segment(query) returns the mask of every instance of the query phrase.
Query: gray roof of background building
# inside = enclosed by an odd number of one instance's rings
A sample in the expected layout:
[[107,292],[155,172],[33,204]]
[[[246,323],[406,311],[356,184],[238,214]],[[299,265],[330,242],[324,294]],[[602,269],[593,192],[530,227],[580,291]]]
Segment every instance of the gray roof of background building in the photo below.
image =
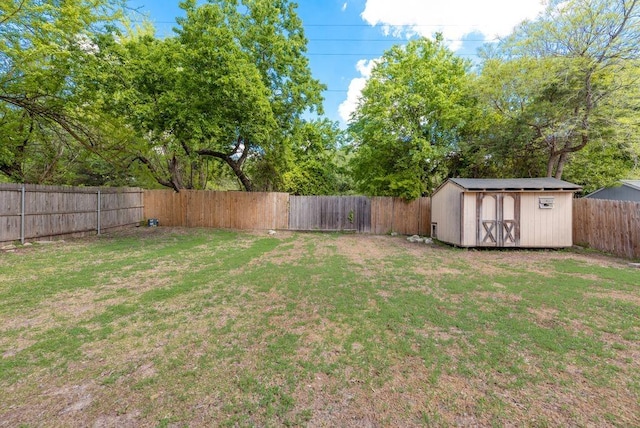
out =
[[621,180],[621,182],[630,187],[640,190],[640,180]]
[[621,180],[617,186],[601,188],[585,196],[586,198],[595,199],[615,200],[626,201],[640,202],[640,180]]
[[552,178],[523,178],[501,179],[482,179],[460,178],[450,178],[449,180],[453,182],[467,190],[476,191],[516,191],[521,190],[525,191],[544,190],[556,190],[577,191],[581,189],[581,186],[565,181]]

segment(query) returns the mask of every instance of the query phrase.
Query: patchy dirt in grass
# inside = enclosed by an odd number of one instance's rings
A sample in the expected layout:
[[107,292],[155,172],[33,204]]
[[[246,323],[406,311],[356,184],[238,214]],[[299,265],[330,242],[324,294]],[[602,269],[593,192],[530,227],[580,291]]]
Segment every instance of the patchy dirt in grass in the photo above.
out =
[[[160,263],[150,271],[137,272],[128,276],[114,276],[104,277],[105,284],[95,289],[94,287],[66,292],[57,293],[55,298],[47,299],[40,303],[37,310],[16,314],[1,325],[0,331],[25,328],[34,329],[43,329],[57,327],[69,319],[76,320],[87,318],[100,312],[110,306],[130,301],[132,295],[138,295],[149,290],[166,286],[174,280],[170,277],[163,276],[166,272],[177,270],[173,264]],[[121,295],[117,293],[123,290],[127,291]],[[33,313],[40,314],[35,318]]]
[[0,346],[5,350],[2,354],[2,358],[10,358],[14,357],[21,352],[33,345],[33,344],[37,342],[33,339],[28,339],[23,337],[13,338],[7,338],[9,337],[0,339]]
[[[626,262],[605,256],[564,251],[476,251],[407,242],[404,237],[347,235],[298,234],[279,232],[271,237],[283,243],[234,272],[221,272],[221,278],[111,322],[112,334],[86,342],[68,358],[48,349],[40,357],[52,359],[52,367],[20,366],[18,380],[0,380],[0,387],[7,394],[0,415],[0,427],[26,425],[117,427],[151,426],[280,425],[366,427],[393,426],[567,426],[640,426],[638,395],[640,348],[635,340],[639,326],[628,327],[633,336],[589,327],[578,319],[558,319],[559,310],[542,305],[529,308],[529,321],[543,328],[566,328],[571,334],[593,336],[604,345],[606,355],[595,366],[581,365],[580,349],[566,355],[563,363],[542,360],[538,354],[514,345],[512,355],[504,355],[505,361],[518,361],[518,372],[512,374],[499,365],[497,370],[473,352],[488,337],[480,337],[479,342],[457,327],[402,324],[398,332],[383,324],[375,337],[359,336],[399,291],[414,289],[439,296],[445,301],[463,304],[465,296],[483,305],[514,305],[522,300],[497,279],[486,281],[484,288],[456,294],[437,288],[442,278],[495,276],[528,273],[554,278],[552,264],[559,259],[606,267],[624,267]],[[35,341],[35,335],[54,327],[71,329],[116,304],[137,302],[142,292],[169,286],[199,266],[198,253],[216,254],[212,246],[204,243],[182,259],[159,259],[150,269],[104,273],[97,287],[58,293],[29,311],[0,319],[0,331],[10,333],[0,341],[2,362],[7,366]],[[334,306],[304,296],[304,289],[293,296],[278,284],[260,288],[236,278],[267,262],[281,269],[334,255],[346,258],[356,273],[373,285],[382,273],[398,278],[366,292],[356,322],[333,316]],[[99,239],[117,239],[121,236],[150,240],[191,235],[188,229],[136,228],[108,236],[59,243],[52,249],[25,247],[20,254],[88,248]],[[638,292],[598,289],[598,275],[585,274],[580,277],[596,283],[585,296],[640,305]],[[267,233],[259,231],[239,235],[233,248],[247,248]],[[421,347],[427,342],[445,361],[429,361]],[[294,350],[278,351],[274,346],[279,338],[292,338]],[[440,309],[451,318],[464,306],[449,305]],[[384,343],[382,337],[397,338],[407,345]],[[99,266],[104,261],[88,258],[79,262]],[[309,276],[306,286],[320,282],[318,277]],[[403,282],[403,271],[414,279]]]
[[332,242],[337,248],[340,254],[346,256],[355,263],[361,265],[383,260],[391,255],[388,251],[389,244],[395,244],[395,242],[390,242],[389,238],[385,236],[365,235],[367,236],[357,235],[344,235]]
[[[277,265],[296,264],[302,261],[307,251],[305,247],[306,240],[302,239],[296,239],[289,243],[283,244],[274,250],[255,259],[249,263],[249,267],[263,264],[267,262]],[[278,232],[274,235],[268,235],[269,237],[283,241],[289,240],[294,234],[290,232]],[[259,234],[254,232],[253,236],[260,237],[264,237],[263,233]]]
[[78,385],[65,386],[48,391],[45,391],[45,395],[52,398],[60,408],[57,414],[62,415],[73,412],[78,412],[83,410],[92,404],[93,400],[93,395],[91,391],[96,387],[90,382]]
[[12,317],[2,322],[2,326],[0,327],[0,331],[5,332],[12,330],[19,330],[23,329],[36,330],[53,324],[53,317],[51,313],[39,313],[20,314]]
[[528,308],[529,313],[535,317],[535,321],[539,326],[551,328],[558,324],[558,310],[554,308],[540,307],[536,308]]
[[123,428],[132,428],[140,426],[139,418],[141,418],[141,412],[138,410],[134,410],[124,414],[119,415],[115,414],[109,415],[101,415],[97,417],[93,424],[93,428],[110,428],[114,427]]
[[[559,260],[572,260],[589,265],[594,265],[602,267],[625,267],[624,261],[613,257],[598,254],[586,255],[567,251],[549,250],[535,250],[521,249],[503,250],[469,249],[456,253],[459,260],[475,272],[486,275],[493,275],[510,274],[520,270],[539,274],[544,277],[553,277],[555,273],[545,267]],[[584,275],[585,279],[591,279],[592,275]]]
[[[640,295],[634,295],[629,293],[616,290],[610,290],[605,292],[589,293],[585,293],[585,297],[592,297],[600,299],[611,299],[634,304],[640,306]],[[640,281],[640,274],[639,279]]]

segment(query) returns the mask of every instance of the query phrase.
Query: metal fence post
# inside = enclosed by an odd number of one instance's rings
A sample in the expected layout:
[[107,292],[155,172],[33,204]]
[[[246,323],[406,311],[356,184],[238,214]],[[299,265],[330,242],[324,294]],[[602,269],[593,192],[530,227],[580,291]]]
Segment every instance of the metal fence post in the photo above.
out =
[[20,236],[21,244],[24,245],[25,241],[25,205],[26,205],[25,201],[26,193],[25,184],[23,184],[21,190],[21,229]]

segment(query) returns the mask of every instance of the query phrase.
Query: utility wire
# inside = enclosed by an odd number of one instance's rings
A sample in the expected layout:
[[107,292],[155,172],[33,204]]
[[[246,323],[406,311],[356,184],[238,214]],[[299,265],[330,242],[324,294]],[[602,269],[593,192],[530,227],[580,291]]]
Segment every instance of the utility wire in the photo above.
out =
[[[480,25],[458,24],[389,24],[376,24],[376,26],[399,27],[407,27],[411,28],[422,27],[431,27],[435,28],[448,27],[470,27],[468,26],[476,27]],[[374,28],[375,26],[368,24],[303,24],[303,27],[348,27]],[[164,24],[176,24],[176,21],[165,21],[149,20],[153,23]],[[143,20],[130,20],[130,22],[135,23],[139,23],[146,22]]]
[[[404,38],[386,39],[366,39],[344,38],[337,38],[333,39],[329,38],[324,39],[306,38],[310,42],[388,42],[395,42],[409,40]],[[498,41],[498,38],[488,39],[454,39],[446,38],[443,40],[450,42],[481,42]]]
[[[383,54],[382,52],[376,53],[360,53],[356,52],[342,53],[319,53],[307,52],[306,55],[309,56],[352,56],[373,57],[371,56],[378,57]],[[468,53],[455,53],[455,55],[460,56],[477,56],[476,54]]]

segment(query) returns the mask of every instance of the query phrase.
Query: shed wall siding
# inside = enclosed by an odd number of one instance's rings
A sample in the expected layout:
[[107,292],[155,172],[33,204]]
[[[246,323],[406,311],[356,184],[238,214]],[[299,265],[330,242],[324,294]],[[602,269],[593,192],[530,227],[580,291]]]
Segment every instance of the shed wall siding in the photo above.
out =
[[460,199],[461,189],[453,183],[446,183],[432,198],[432,223],[437,223],[437,239],[441,241],[457,245],[461,245],[460,239],[461,211],[461,197]]
[[[437,238],[444,242],[465,247],[474,247],[478,245],[478,192],[490,195],[503,195],[502,199],[498,196],[498,205],[503,211],[500,216],[485,212],[485,218],[499,218],[498,222],[505,221],[498,227],[503,234],[495,238],[502,245],[502,239],[509,240],[504,246],[517,246],[527,248],[557,248],[568,247],[573,244],[572,220],[573,190],[569,188],[562,190],[529,190],[513,191],[501,189],[467,190],[458,183],[449,180],[432,196],[432,222],[437,223]],[[553,208],[540,208],[540,198],[553,198]],[[493,205],[489,204],[485,207],[483,203],[483,211],[492,209]],[[513,222],[511,218],[519,221],[516,227]],[[504,195],[515,196],[511,200]]]
[[[521,199],[520,247],[567,247],[572,245],[572,193],[552,192],[535,192],[533,193],[522,193]],[[554,197],[554,205],[552,209],[539,209],[539,197],[547,198]]]
[[462,223],[463,233],[463,241],[461,245],[466,247],[469,246],[476,246],[477,226],[476,211],[477,193],[473,192],[467,192],[463,194],[463,219]]

